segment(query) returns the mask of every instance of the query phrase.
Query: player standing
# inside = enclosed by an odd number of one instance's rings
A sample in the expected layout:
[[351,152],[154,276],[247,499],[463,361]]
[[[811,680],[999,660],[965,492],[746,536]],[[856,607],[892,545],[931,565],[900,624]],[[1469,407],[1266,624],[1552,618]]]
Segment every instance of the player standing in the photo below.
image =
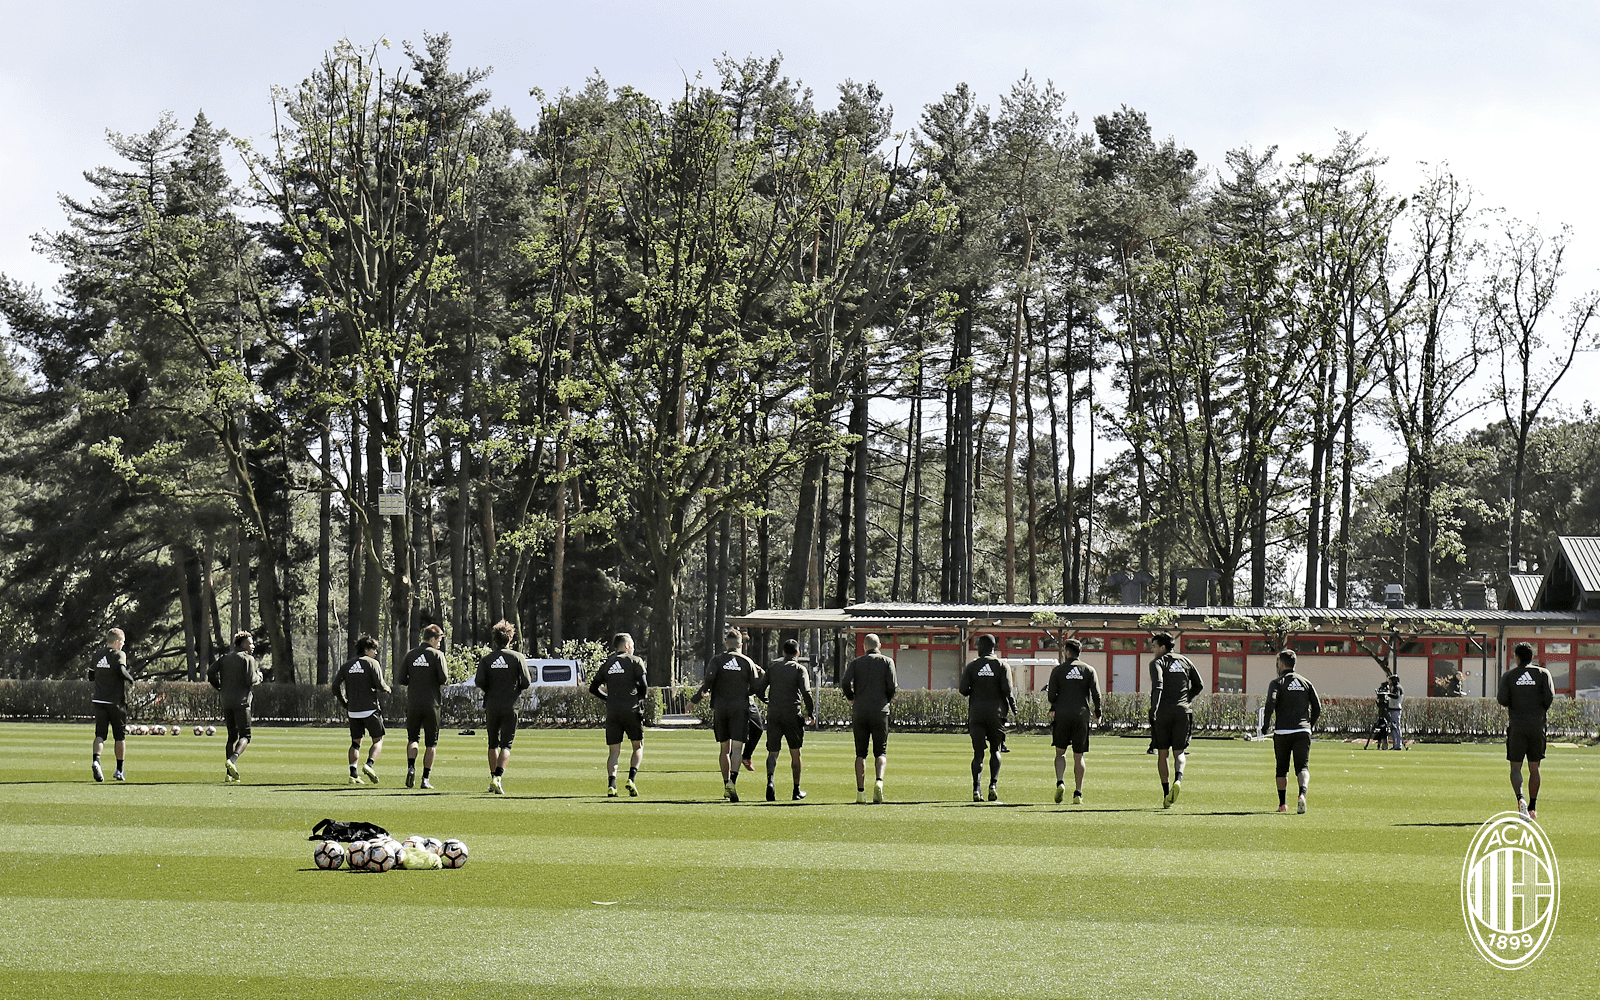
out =
[[989,780],[988,801],[998,801],[997,781],[1001,763],[999,752],[1002,740],[1004,715],[1012,692],[1009,671],[1003,661],[993,655],[998,642],[992,634],[983,634],[976,639],[979,656],[965,666],[959,681],[959,692],[969,700],[969,733],[973,749],[971,768],[973,783],[973,801],[981,801],[980,784],[985,746],[989,749]]
[[[1188,658],[1174,652],[1175,641],[1171,633],[1161,632],[1152,637],[1162,651],[1150,663],[1150,697],[1149,720],[1158,757],[1158,772],[1163,788],[1163,808],[1169,808],[1179,798],[1191,733],[1190,703],[1204,689],[1198,673]],[[1175,770],[1169,776],[1168,753],[1174,756]]]
[[225,783],[240,781],[237,762],[251,740],[252,730],[251,710],[254,686],[261,681],[260,673],[253,655],[253,636],[247,631],[239,631],[233,638],[233,649],[213,662],[206,673],[209,684],[220,692],[221,704],[227,735],[225,747]]
[[802,800],[806,793],[801,789],[802,751],[805,729],[813,720],[815,707],[808,670],[798,659],[799,643],[794,639],[786,639],[782,645],[783,658],[770,664],[756,686],[756,695],[767,700],[769,705],[767,740],[767,774],[766,801],[775,801],[774,777],[779,753],[786,739],[790,748],[793,785],[792,800]]
[[1387,714],[1392,745],[1389,749],[1404,750],[1402,731],[1402,715],[1404,692],[1397,669],[1388,679],[1388,705]]
[[120,628],[110,628],[107,634],[107,646],[96,655],[88,672],[88,679],[93,682],[92,705],[95,717],[95,734],[92,746],[91,771],[95,782],[103,782],[104,777],[100,761],[104,741],[108,733],[113,737],[116,762],[113,780],[124,781],[127,687],[134,682],[123,648],[126,636]]
[[[377,657],[379,645],[373,637],[364,634],[358,637],[356,644],[357,656],[339,667],[330,683],[334,696],[347,713],[350,736],[348,757],[350,784],[362,784],[362,774],[375,785],[379,780],[374,764],[382,749],[383,738],[386,732],[379,696],[391,690]],[[367,756],[359,775],[357,769],[361,741],[364,736],[372,737]]]
[[890,707],[898,689],[895,663],[892,659],[880,651],[881,639],[875,634],[867,634],[862,638],[866,653],[848,663],[839,687],[852,708],[852,727],[856,753],[855,768],[858,790],[857,803],[865,803],[865,761],[870,743],[875,763],[874,803],[882,803]]
[[[1534,649],[1529,643],[1520,642],[1513,649],[1518,664],[1500,677],[1496,700],[1510,711],[1506,743],[1511,782],[1516,799],[1518,812],[1526,818],[1536,819],[1537,800],[1541,783],[1540,766],[1546,754],[1546,732],[1547,712],[1553,702],[1554,693],[1551,675],[1546,668],[1532,664]],[[1524,800],[1522,788],[1522,763],[1525,758],[1529,764],[1528,798]]]
[[605,701],[607,706],[606,737],[609,753],[607,766],[608,778],[608,798],[617,796],[616,777],[622,740],[625,734],[632,742],[632,752],[626,787],[631,798],[638,795],[636,779],[642,760],[644,700],[649,694],[645,662],[634,655],[634,643],[630,633],[618,633],[612,639],[612,655],[602,663],[588,689],[591,694]]
[[515,637],[515,627],[503,619],[492,627],[493,649],[481,658],[473,683],[483,692],[490,775],[489,793],[504,794],[502,781],[517,727],[516,699],[532,685],[525,658],[516,650],[509,648]]
[[1090,723],[1099,724],[1101,716],[1101,696],[1096,672],[1092,665],[1078,659],[1082,646],[1076,639],[1062,640],[1061,647],[1067,658],[1052,671],[1045,690],[1052,726],[1052,743],[1055,748],[1056,804],[1063,801],[1066,753],[1069,748],[1073,751],[1075,786],[1071,804],[1081,804],[1085,768],[1084,755],[1088,752]]
[[[1278,676],[1270,683],[1263,708],[1261,731],[1262,735],[1272,732],[1274,739],[1277,790],[1279,799],[1278,812],[1286,812],[1287,775],[1292,757],[1298,784],[1297,814],[1306,813],[1306,798],[1309,781],[1309,754],[1312,730],[1321,714],[1320,701],[1309,678],[1295,672],[1296,654],[1292,649],[1283,649],[1277,655]],[[1277,719],[1276,728],[1272,724],[1275,713]]]
[[734,749],[747,731],[750,708],[750,696],[760,678],[760,670],[742,651],[742,633],[730,627],[724,634],[725,651],[710,661],[702,684],[690,700],[695,706],[707,693],[711,694],[714,736],[719,745],[719,766],[724,782],[724,797],[735,803],[739,801],[736,786],[739,764]]
[[444,631],[438,624],[428,624],[421,632],[422,643],[404,656],[396,672],[395,683],[407,686],[407,765],[406,788],[414,787],[416,780],[416,765],[419,749],[419,738],[425,747],[421,788],[432,789],[430,777],[439,737],[442,689],[449,681],[446,661],[441,649]]

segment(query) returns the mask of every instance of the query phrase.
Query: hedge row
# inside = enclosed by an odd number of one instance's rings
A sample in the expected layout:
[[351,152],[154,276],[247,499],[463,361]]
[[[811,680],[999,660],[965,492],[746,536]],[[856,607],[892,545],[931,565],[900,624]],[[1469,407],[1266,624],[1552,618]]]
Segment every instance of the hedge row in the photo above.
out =
[[[1507,713],[1491,698],[1415,698],[1405,702],[1405,731],[1423,738],[1491,738],[1505,735]],[[0,680],[0,719],[45,721],[90,719],[91,683],[85,680]],[[135,684],[129,696],[129,720],[143,723],[202,722],[220,719],[218,693],[207,684],[159,680]],[[263,723],[339,724],[344,717],[326,686],[265,684],[257,687],[252,707],[255,719]],[[520,707],[521,724],[532,727],[597,727],[604,723],[604,704],[580,688],[547,688],[526,694]],[[906,690],[895,698],[893,712],[894,727],[906,731],[955,731],[966,727],[967,701],[953,690]],[[1215,734],[1243,733],[1255,727],[1260,698],[1252,695],[1205,695],[1193,707],[1196,731]],[[1324,698],[1319,731],[1356,736],[1369,730],[1377,714],[1374,698]],[[1600,702],[1558,698],[1549,713],[1550,733],[1574,739],[1600,737]],[[1103,698],[1101,732],[1142,732],[1146,729],[1147,696],[1112,693]],[[703,723],[710,724],[710,701],[688,707],[689,688],[672,691],[655,690],[646,703],[646,725],[654,725],[669,707],[683,706]],[[823,729],[849,726],[850,708],[837,687],[826,687],[817,694],[817,722]],[[1048,729],[1048,707],[1038,693],[1021,696],[1010,726],[1023,731]],[[442,723],[453,728],[480,725],[483,713],[469,697],[446,697],[442,710]],[[405,694],[398,692],[382,697],[384,715],[392,722],[405,719]]]
[[[1404,711],[1404,731],[1426,738],[1491,738],[1505,735],[1507,712],[1492,699],[1448,698],[1407,699]],[[918,690],[901,691],[894,700],[892,716],[895,729],[906,731],[954,731],[966,728],[967,702],[956,690]],[[1195,730],[1216,735],[1250,732],[1256,727],[1261,698],[1255,695],[1217,694],[1202,696],[1194,706]],[[1329,734],[1358,735],[1369,731],[1377,715],[1375,698],[1325,698],[1318,730]],[[1600,736],[1600,702],[1558,698],[1550,710],[1547,727],[1553,735],[1591,739]],[[1102,732],[1146,732],[1148,700],[1145,694],[1108,693],[1102,701]],[[817,695],[816,718],[820,728],[842,728],[850,725],[850,707],[837,687],[825,687]],[[1048,705],[1038,693],[1018,697],[1018,711],[1008,725],[1014,730],[1048,730]],[[711,722],[709,701],[688,709],[704,724]]]
[[[0,680],[0,719],[42,721],[56,720],[71,721],[91,718],[92,683],[86,680]],[[221,715],[218,691],[203,683],[158,680],[136,683],[129,691],[128,718],[131,723],[185,723],[217,721]],[[266,683],[255,688],[251,713],[257,722],[296,724],[340,724],[345,718],[327,686]],[[525,694],[519,707],[521,723],[527,726],[595,727],[604,724],[604,704],[581,688],[547,688]],[[457,695],[444,698],[440,720],[447,727],[467,727],[481,724],[482,713],[475,698]],[[392,724],[406,717],[406,696],[403,690],[379,697],[385,717]],[[654,725],[661,714],[660,696],[646,700],[646,724]]]

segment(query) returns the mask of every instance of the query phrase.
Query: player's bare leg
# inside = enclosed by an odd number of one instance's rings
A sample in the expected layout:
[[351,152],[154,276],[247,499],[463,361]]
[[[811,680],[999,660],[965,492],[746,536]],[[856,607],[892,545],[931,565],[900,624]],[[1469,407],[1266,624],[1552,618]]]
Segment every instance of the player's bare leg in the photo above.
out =
[[608,783],[607,792],[607,797],[616,797],[618,793],[616,783],[616,774],[620,756],[621,743],[608,745],[607,776]]
[[1528,786],[1529,790],[1528,807],[1529,818],[1536,819],[1537,803],[1541,782],[1540,766],[1542,762],[1529,760],[1529,779]]

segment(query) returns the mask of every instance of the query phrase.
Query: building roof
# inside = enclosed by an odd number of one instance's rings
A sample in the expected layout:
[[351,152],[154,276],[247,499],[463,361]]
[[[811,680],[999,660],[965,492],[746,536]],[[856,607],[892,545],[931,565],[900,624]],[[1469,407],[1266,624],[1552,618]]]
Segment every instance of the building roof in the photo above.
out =
[[1510,578],[1509,602],[1511,610],[1530,610],[1534,608],[1543,579],[1543,574],[1511,573]]
[[1590,597],[1600,597],[1600,536],[1559,536],[1560,554],[1568,564],[1579,587]]
[[1080,628],[1092,627],[1091,622],[1115,623],[1120,628],[1134,628],[1139,617],[1165,611],[1176,612],[1181,627],[1196,628],[1207,618],[1260,618],[1271,614],[1349,629],[1367,627],[1377,631],[1387,619],[1412,628],[1428,622],[1468,623],[1480,627],[1507,625],[1570,625],[1576,623],[1600,623],[1600,612],[1386,608],[1218,607],[1184,608],[1156,605],[1093,604],[1089,605],[951,604],[905,603],[861,603],[842,609],[766,609],[729,619],[731,625],[751,628],[934,631],[980,628],[1029,628],[1035,612],[1051,612]]

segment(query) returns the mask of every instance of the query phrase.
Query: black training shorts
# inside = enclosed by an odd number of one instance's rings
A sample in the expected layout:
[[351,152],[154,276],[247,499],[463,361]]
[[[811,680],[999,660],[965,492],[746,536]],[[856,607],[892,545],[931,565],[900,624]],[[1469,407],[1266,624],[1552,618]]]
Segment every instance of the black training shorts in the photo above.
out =
[[742,705],[718,705],[714,703],[712,711],[714,736],[717,742],[745,741],[749,716],[748,706]]
[[1156,715],[1152,727],[1152,745],[1158,750],[1168,749],[1178,753],[1185,753],[1190,743],[1190,716],[1186,710],[1173,708],[1160,710]]
[[1296,774],[1308,768],[1309,753],[1311,740],[1310,733],[1302,731],[1291,733],[1275,733],[1273,738],[1276,764],[1276,776],[1283,779],[1288,774],[1292,755],[1293,761],[1293,768]]
[[803,745],[805,729],[803,718],[787,718],[777,715],[773,715],[768,718],[767,737],[767,751],[773,755],[780,751],[783,741],[787,740],[791,749],[800,749]]
[[986,746],[997,753],[1004,740],[1003,715],[996,713],[991,715],[969,716],[969,734],[975,754],[981,753]]
[[1508,729],[1506,747],[1507,761],[1520,764],[1524,759],[1535,762],[1542,761],[1546,754],[1547,739],[1545,731],[1541,728],[1523,727],[1513,725]]
[[96,702],[92,705],[95,713],[95,739],[103,741],[110,734],[118,741],[124,741],[126,737],[126,709],[122,706]]
[[437,747],[440,728],[438,708],[431,704],[420,706],[412,706],[408,708],[406,724],[408,743],[418,742],[420,737],[427,748]]
[[1089,720],[1085,718],[1065,718],[1058,715],[1052,722],[1052,745],[1065,750],[1070,747],[1075,754],[1082,754],[1089,751]]
[[873,757],[886,756],[888,729],[888,715],[882,711],[868,714],[854,716],[852,724],[857,758],[864,758],[868,756],[869,742]]
[[353,717],[348,720],[351,740],[352,744],[358,744],[364,736],[369,735],[374,742],[380,740],[385,736],[386,730],[381,711],[375,711],[370,715],[358,718]]
[[637,711],[631,709],[622,712],[608,713],[605,725],[607,746],[619,745],[625,735],[629,740],[642,742],[643,736],[642,715]]
[[236,741],[242,739],[247,740],[251,738],[252,728],[252,720],[249,708],[243,705],[228,707],[223,707],[222,712],[227,734],[227,749],[231,750]]
[[516,711],[512,709],[491,709],[486,711],[485,724],[489,749],[510,749],[514,740],[518,719]]

